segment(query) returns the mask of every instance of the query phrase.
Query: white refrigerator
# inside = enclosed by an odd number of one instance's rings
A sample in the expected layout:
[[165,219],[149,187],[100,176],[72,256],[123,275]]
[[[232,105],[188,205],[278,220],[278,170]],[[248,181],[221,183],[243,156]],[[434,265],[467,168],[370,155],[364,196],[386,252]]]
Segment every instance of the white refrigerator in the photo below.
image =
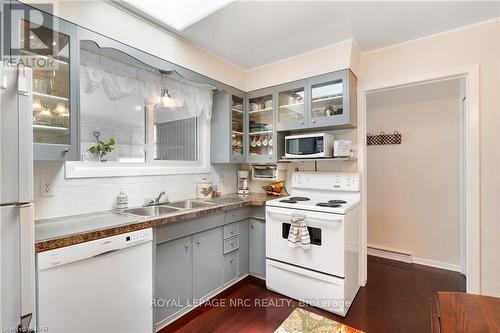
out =
[[33,174],[32,93],[32,72],[30,68],[11,66],[0,64],[0,208],[1,212],[0,220],[0,328],[5,331],[16,332],[21,328],[25,333],[29,327],[33,329],[35,321],[35,264],[34,239],[33,184]]

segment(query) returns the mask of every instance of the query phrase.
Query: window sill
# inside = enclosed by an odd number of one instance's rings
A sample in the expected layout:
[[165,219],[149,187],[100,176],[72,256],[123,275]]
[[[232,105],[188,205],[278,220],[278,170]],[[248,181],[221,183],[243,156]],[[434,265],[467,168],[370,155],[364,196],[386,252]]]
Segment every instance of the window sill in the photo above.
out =
[[182,164],[182,162],[177,162],[175,165],[167,163],[153,163],[149,164],[143,163],[130,163],[100,162],[91,162],[67,161],[65,164],[65,178],[69,179],[76,178],[90,178],[113,177],[149,176],[162,175],[189,174],[201,174],[210,173],[210,165],[196,164]]

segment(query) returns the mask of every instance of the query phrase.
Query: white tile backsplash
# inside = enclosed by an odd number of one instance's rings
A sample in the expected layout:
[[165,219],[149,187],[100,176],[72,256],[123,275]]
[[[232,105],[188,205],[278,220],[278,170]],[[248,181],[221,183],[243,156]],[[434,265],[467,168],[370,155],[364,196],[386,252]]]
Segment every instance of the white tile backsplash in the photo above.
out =
[[[202,174],[129,177],[92,178],[84,179],[65,179],[64,174],[64,162],[35,161],[34,170],[35,218],[40,219],[106,210],[115,208],[116,197],[123,186],[128,196],[129,206],[135,206],[142,205],[145,198],[152,198],[158,195],[161,191],[165,191],[170,201],[196,198],[196,183],[203,178],[209,178],[223,194],[236,192],[236,175],[239,165],[223,164],[212,165],[210,173]],[[40,197],[40,179],[51,180],[55,195],[51,197]],[[221,178],[225,179],[223,183],[216,183]]]

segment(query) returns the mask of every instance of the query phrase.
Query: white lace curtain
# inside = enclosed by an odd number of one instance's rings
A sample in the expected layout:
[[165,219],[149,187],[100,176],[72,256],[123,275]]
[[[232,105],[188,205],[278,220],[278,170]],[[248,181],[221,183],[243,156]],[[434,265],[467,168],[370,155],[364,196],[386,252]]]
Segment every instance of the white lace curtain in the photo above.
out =
[[164,76],[152,72],[132,65],[125,64],[91,52],[82,50],[80,72],[82,85],[84,90],[87,94],[91,94],[97,90],[102,88],[106,95],[111,100],[118,100],[137,92],[143,98],[146,105],[155,105],[156,108],[161,109],[159,105],[162,89],[167,89],[174,100],[178,108],[186,107],[190,115],[197,117],[203,114],[209,121],[211,118],[213,97],[212,93],[213,87],[208,85],[191,82],[174,73]]

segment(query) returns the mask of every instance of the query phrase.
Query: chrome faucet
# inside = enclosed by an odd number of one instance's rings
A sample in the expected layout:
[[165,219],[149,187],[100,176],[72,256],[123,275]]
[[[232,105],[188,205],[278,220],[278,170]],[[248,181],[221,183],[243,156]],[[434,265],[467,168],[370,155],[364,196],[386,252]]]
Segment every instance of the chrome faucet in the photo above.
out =
[[[149,198],[145,199],[143,207],[144,206],[151,206],[158,205],[160,204],[160,200],[162,196],[166,194],[165,191],[162,191],[155,199],[151,199]],[[161,204],[165,203],[169,203],[168,198],[166,201]]]
[[160,202],[161,197],[166,194],[165,191],[163,191],[156,197],[155,202],[155,204],[159,204]]

